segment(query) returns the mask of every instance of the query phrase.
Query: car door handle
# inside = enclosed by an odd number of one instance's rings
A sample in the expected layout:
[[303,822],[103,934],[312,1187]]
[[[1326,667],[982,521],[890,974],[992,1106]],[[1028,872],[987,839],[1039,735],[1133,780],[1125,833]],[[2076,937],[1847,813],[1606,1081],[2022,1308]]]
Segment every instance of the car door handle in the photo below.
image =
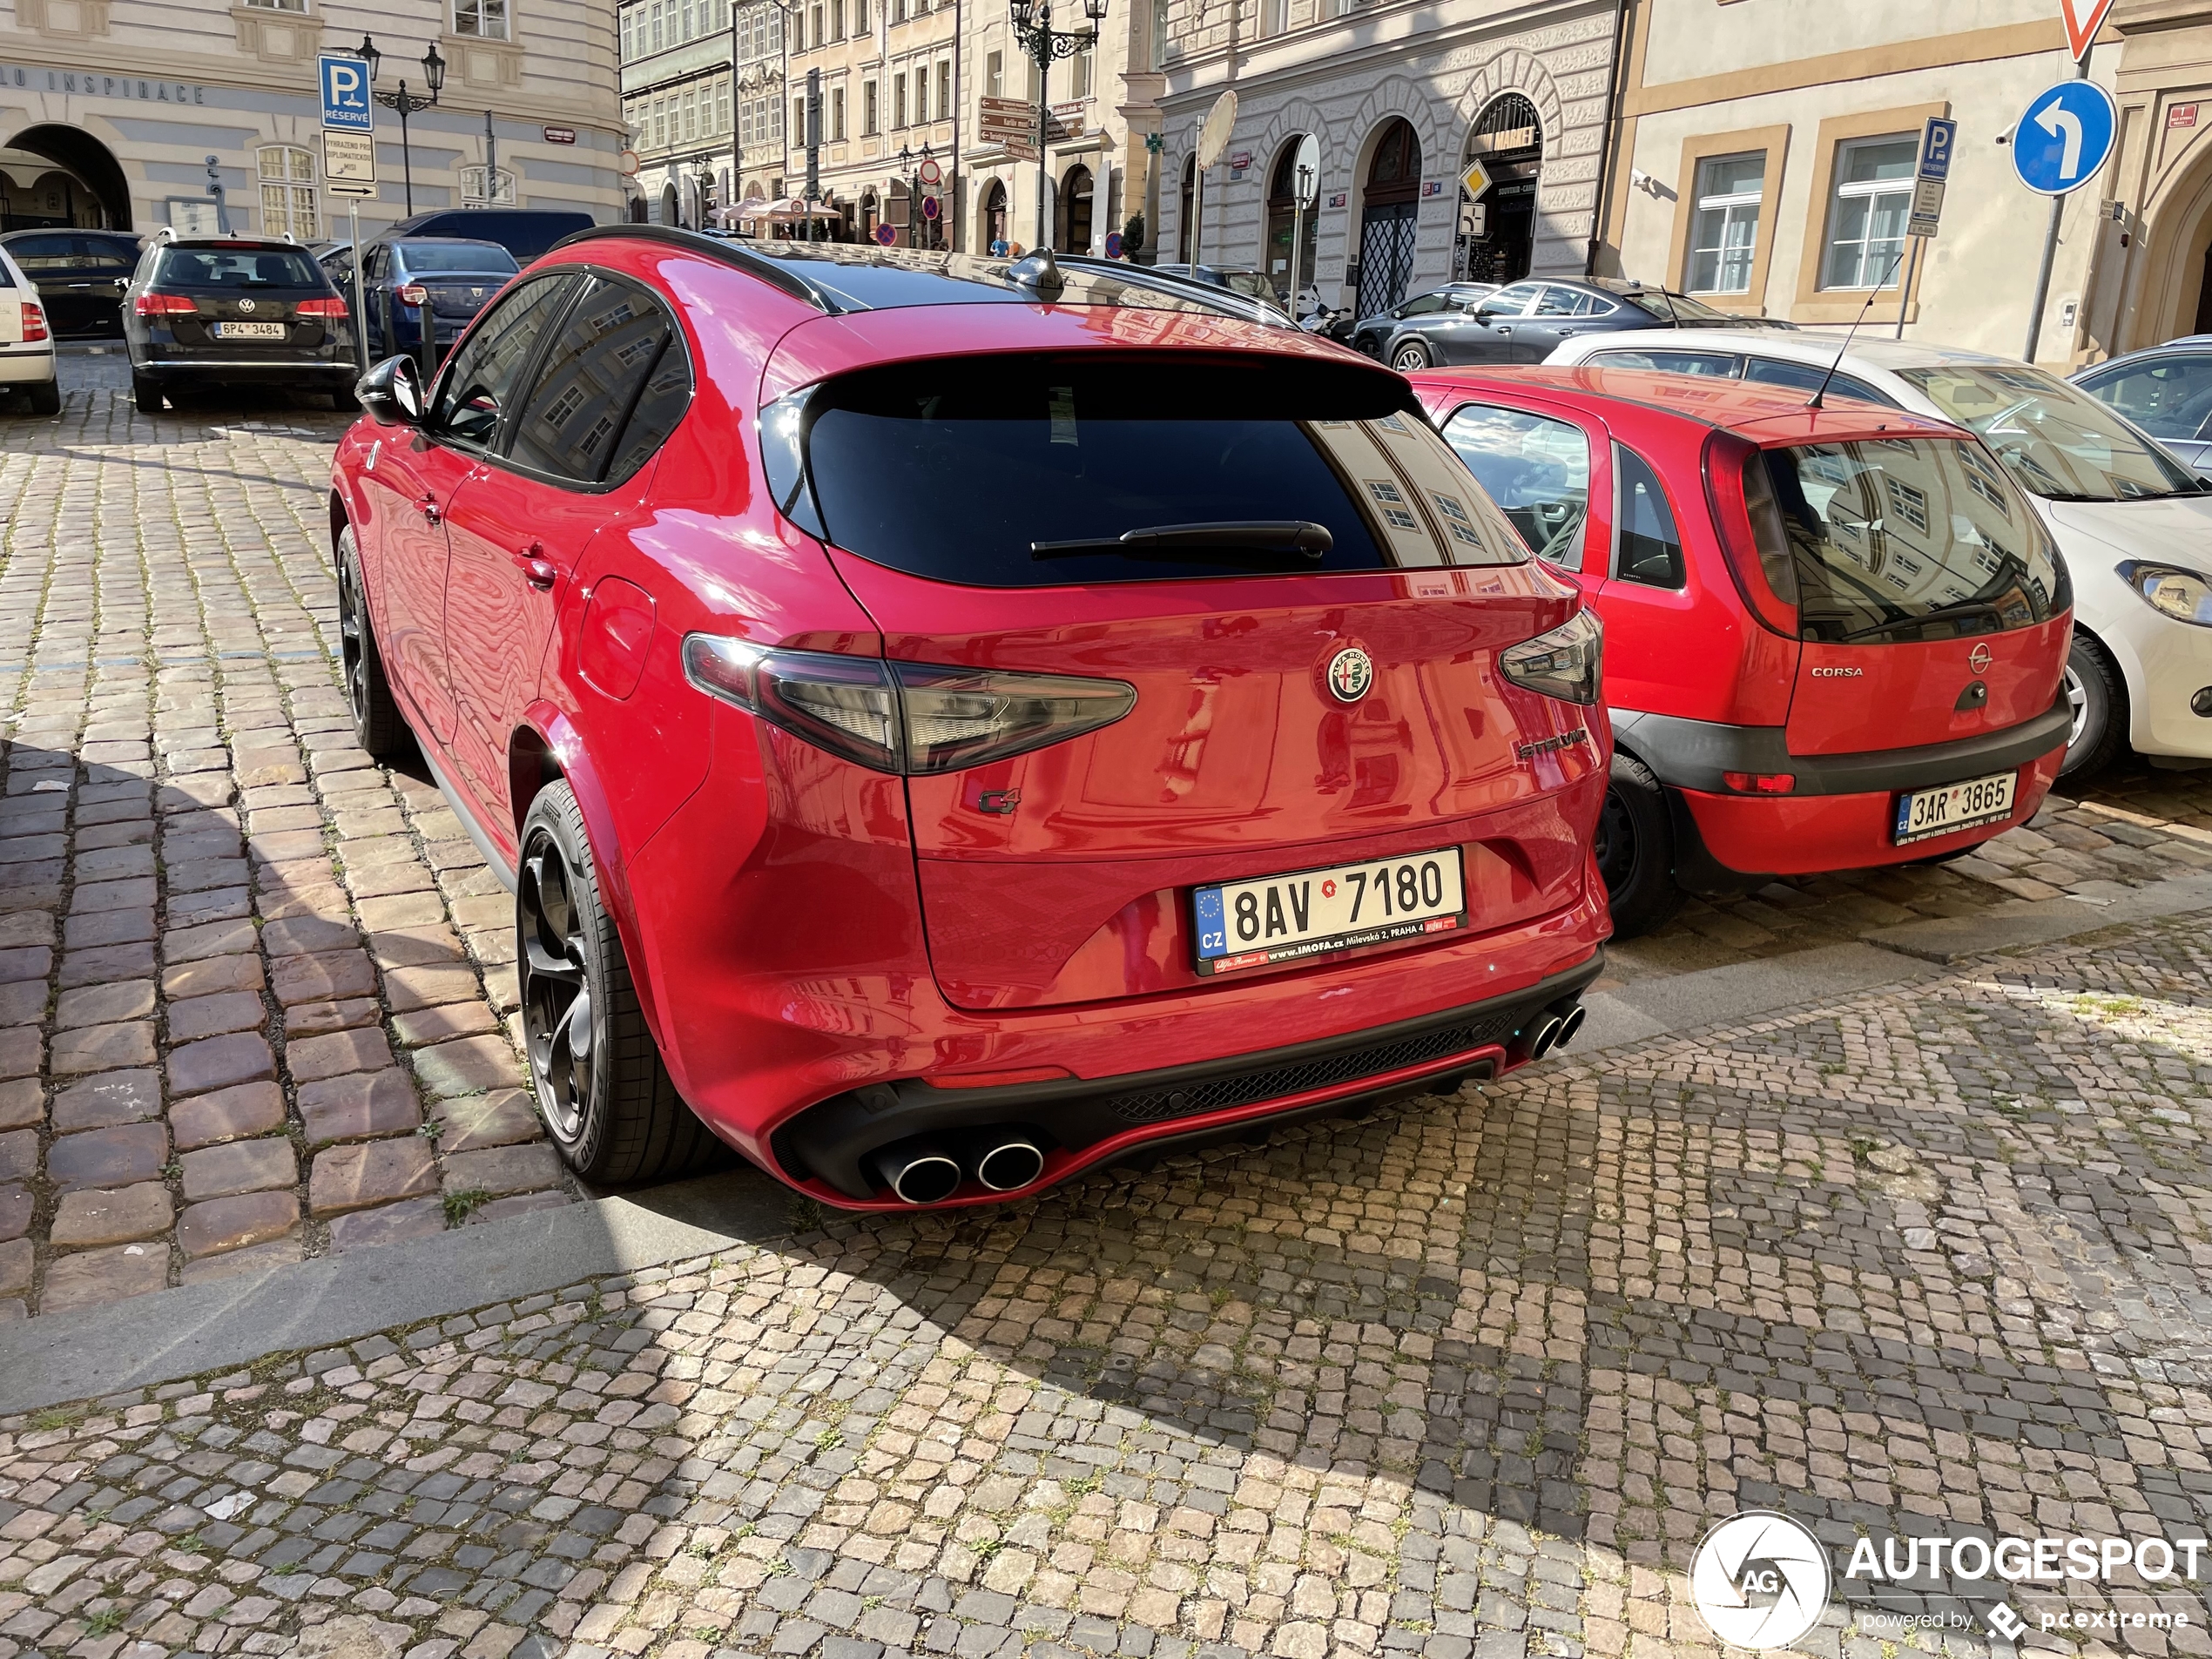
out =
[[1497,325],[1497,333],[1509,335],[1514,332],[1511,325]]
[[513,552],[510,556],[514,563],[522,570],[529,586],[540,591],[550,590],[558,581],[561,574],[559,568],[543,556],[543,543],[534,542],[525,548]]
[[425,496],[415,502],[416,507],[427,522],[434,526],[442,523],[442,515],[435,496]]

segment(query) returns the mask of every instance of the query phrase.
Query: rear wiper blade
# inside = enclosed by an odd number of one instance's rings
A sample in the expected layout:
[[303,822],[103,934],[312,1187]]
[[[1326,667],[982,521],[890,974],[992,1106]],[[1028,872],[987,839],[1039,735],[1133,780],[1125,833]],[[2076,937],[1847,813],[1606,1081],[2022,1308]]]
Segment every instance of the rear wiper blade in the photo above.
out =
[[1272,556],[1318,563],[1333,547],[1332,535],[1325,526],[1313,522],[1239,520],[1158,525],[1130,529],[1119,536],[1032,542],[1032,557],[1038,560],[1112,553],[1151,559],[1201,559],[1208,557]]
[[1840,637],[1835,643],[1844,643],[1905,628],[1913,628],[1930,623],[1965,615],[1986,614],[2001,617],[2001,612],[1996,604],[1989,601],[1970,600],[1955,603],[1911,617],[1896,617],[1883,623],[1853,631]]

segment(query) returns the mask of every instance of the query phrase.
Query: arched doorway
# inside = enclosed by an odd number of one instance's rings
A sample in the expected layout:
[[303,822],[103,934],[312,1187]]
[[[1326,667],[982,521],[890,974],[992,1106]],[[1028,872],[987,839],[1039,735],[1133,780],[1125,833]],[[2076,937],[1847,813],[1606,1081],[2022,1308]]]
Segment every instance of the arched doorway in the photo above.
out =
[[[132,228],[132,212],[128,184],[118,162],[103,142],[80,128],[57,124],[42,124],[27,128],[12,138],[6,148],[48,161],[70,179],[73,186],[65,217],[57,220],[50,216],[22,222],[59,222],[92,228],[126,230]],[[36,182],[17,169],[12,172],[26,187]],[[46,192],[41,192],[38,201],[43,205]],[[12,219],[12,199],[8,206]]]
[[1369,315],[1393,306],[1404,294],[1411,278],[1414,254],[1421,158],[1419,138],[1408,122],[1394,117],[1381,132],[1374,145],[1363,192],[1357,314]]
[[627,216],[631,223],[642,224],[648,222],[648,205],[644,197],[633,195],[629,199]]
[[664,185],[660,200],[660,211],[658,222],[664,226],[677,226],[680,221],[680,205],[677,188],[672,180]]
[[1191,259],[1196,166],[1195,155],[1185,158],[1181,179],[1179,199],[1177,262],[1188,263]]
[[865,191],[860,200],[860,233],[864,240],[873,242],[879,219],[878,199],[873,191]]
[[[1305,135],[1293,133],[1283,145],[1271,173],[1268,196],[1265,272],[1286,305],[1295,305],[1296,295],[1291,291],[1294,274],[1298,289],[1313,287],[1318,235],[1317,195],[1319,180],[1310,177],[1305,182],[1304,212],[1298,212],[1296,160]],[[1296,256],[1293,260],[1294,233],[1297,239]]]
[[1060,193],[1059,250],[1069,253],[1087,253],[1090,248],[1093,231],[1094,179],[1088,167],[1078,163],[1066,173]]
[[1008,241],[1008,199],[1004,183],[994,178],[986,186],[978,216],[978,253],[987,254]]
[[1504,285],[1527,276],[1532,260],[1534,207],[1542,145],[1541,119],[1532,100],[1517,92],[1501,95],[1487,105],[1472,126],[1462,157],[1466,163],[1480,160],[1494,182],[1478,203],[1460,186],[1459,228],[1454,245],[1453,273],[1456,279]]

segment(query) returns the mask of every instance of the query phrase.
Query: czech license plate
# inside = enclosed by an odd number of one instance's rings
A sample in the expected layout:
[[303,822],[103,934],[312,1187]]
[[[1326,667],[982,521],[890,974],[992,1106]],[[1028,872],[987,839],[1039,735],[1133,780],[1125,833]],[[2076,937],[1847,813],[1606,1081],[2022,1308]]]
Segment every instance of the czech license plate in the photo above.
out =
[[1198,973],[1215,975],[1378,944],[1416,940],[1467,927],[1460,850],[1454,847],[1198,888],[1192,896]]
[[226,320],[215,324],[218,338],[282,341],[286,338],[287,327],[282,321],[249,321]]
[[1937,789],[1901,794],[1898,799],[1893,841],[1899,846],[2008,817],[2013,809],[2017,786],[2016,772],[1977,779]]

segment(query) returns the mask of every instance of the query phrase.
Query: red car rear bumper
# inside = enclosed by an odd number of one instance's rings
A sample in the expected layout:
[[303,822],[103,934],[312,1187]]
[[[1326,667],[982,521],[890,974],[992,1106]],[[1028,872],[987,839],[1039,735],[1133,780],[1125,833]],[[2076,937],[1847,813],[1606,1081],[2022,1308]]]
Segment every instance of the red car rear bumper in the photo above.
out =
[[1807,874],[1914,862],[1980,844],[2026,822],[2039,809],[2055,780],[2065,752],[2062,746],[2019,768],[2020,780],[2011,816],[1925,840],[1897,846],[1892,835],[1898,791],[1803,796],[1724,794],[1683,788],[1680,795],[1712,860],[1729,870],[1743,873]]

